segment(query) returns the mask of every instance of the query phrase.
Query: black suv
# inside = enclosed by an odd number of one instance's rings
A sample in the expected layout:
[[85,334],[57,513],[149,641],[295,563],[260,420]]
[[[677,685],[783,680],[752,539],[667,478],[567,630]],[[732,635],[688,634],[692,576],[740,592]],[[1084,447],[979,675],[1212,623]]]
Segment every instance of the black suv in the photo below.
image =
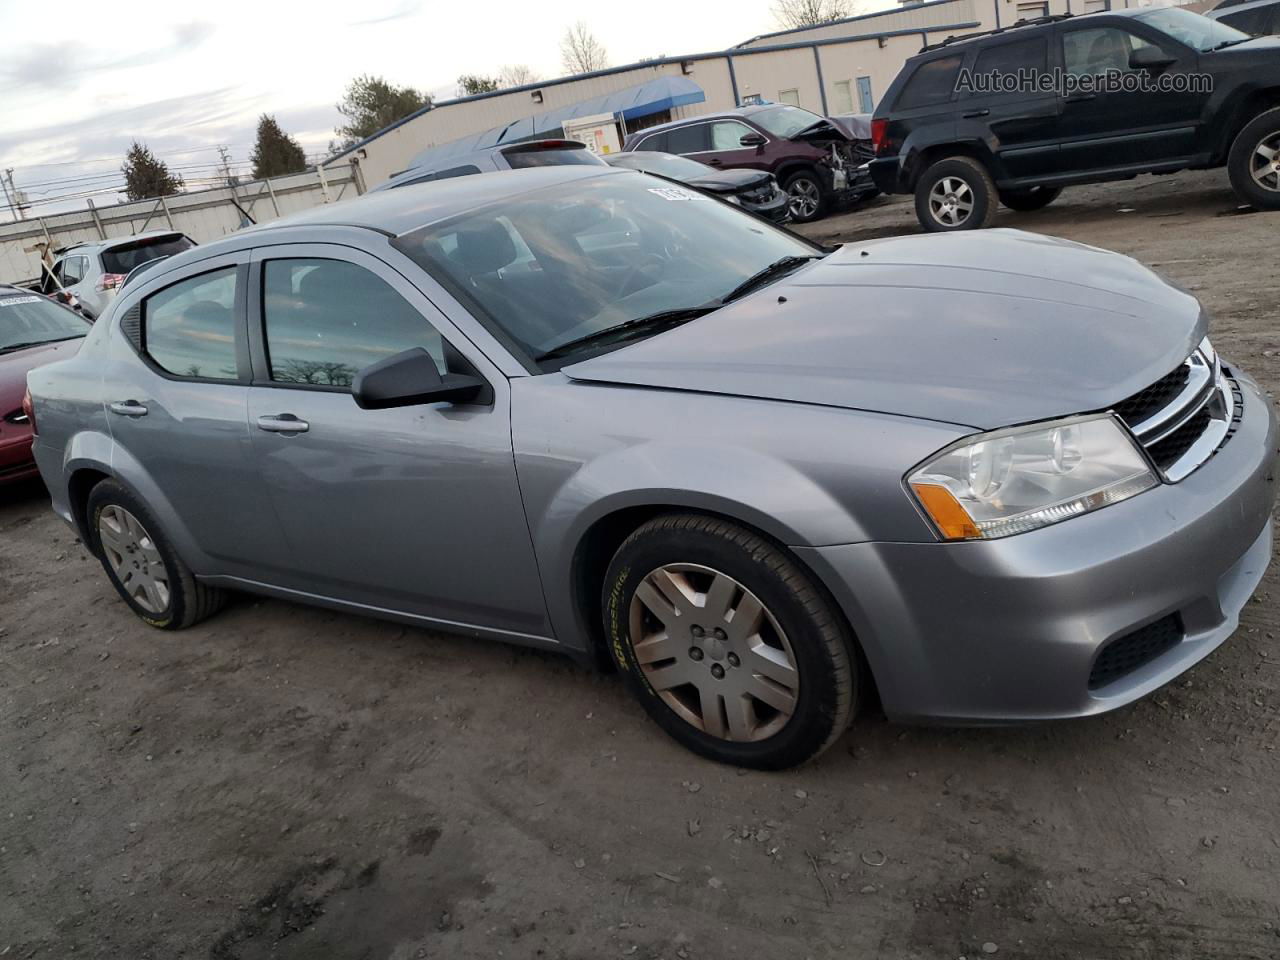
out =
[[927,230],[948,231],[991,226],[1000,202],[1019,212],[1043,208],[1067,185],[1125,179],[1141,174],[1226,166],[1234,191],[1258,209],[1280,210],[1280,37],[1253,38],[1226,25],[1180,8],[1147,9],[1043,18],[984,34],[953,38],[924,50],[905,64],[872,119],[876,156],[870,170],[881,191],[915,194],[918,219]]

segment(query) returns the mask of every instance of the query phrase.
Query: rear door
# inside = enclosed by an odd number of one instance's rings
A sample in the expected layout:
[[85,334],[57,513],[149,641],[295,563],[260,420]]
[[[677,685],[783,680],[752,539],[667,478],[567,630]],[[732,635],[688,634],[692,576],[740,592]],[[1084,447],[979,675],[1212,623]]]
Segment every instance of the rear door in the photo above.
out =
[[[1061,90],[1061,162],[1065,171],[1088,171],[1177,161],[1197,153],[1196,136],[1209,93],[1191,92],[1195,86],[1186,75],[1195,73],[1199,67],[1196,53],[1170,38],[1131,21],[1098,21],[1090,19],[1074,26],[1070,21],[1057,27],[1065,81],[1076,88]],[[1158,47],[1175,62],[1159,74],[1176,87],[1168,91],[1151,89],[1151,76],[1128,66],[1132,51],[1147,47]],[[1127,89],[1111,89],[1119,83]]]
[[[549,627],[514,467],[507,381],[411,283],[380,260],[352,247],[330,244],[295,244],[263,248],[254,253],[251,306],[254,379],[247,407],[256,462],[293,557],[293,573],[279,585],[313,595],[523,636],[546,637]],[[477,372],[491,384],[492,394],[483,403],[441,403],[383,410],[361,410],[351,396],[351,381],[363,367],[414,346],[428,349],[442,372]]]
[[1059,100],[1051,86],[1039,86],[1048,75],[1050,34],[1043,30],[979,46],[967,63],[960,82],[958,139],[980,139],[986,142],[998,162],[997,179],[1022,179],[1052,172],[1056,169],[1059,151],[1058,138]]
[[245,252],[213,258],[192,266],[180,279],[162,278],[128,292],[113,320],[102,383],[117,471],[154,508],[167,530],[186,529],[194,547],[208,562],[192,553],[185,557],[197,572],[265,579],[288,564],[275,516],[266,498],[253,455],[246,415],[250,366],[245,334],[245,306],[249,255]]

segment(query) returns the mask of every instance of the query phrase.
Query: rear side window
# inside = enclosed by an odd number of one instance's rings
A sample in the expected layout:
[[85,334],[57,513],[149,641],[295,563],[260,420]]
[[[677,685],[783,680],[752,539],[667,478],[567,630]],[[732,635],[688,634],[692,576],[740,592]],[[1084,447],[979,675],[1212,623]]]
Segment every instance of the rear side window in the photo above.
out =
[[685,154],[710,150],[709,124],[700,123],[670,130],[667,134],[667,150],[672,153],[679,154]]
[[432,356],[442,374],[447,372],[442,338],[426,319],[388,284],[367,269],[347,261],[313,258],[268,260],[264,265],[263,318],[272,381],[280,383],[349,388],[356,374],[369,365],[413,347],[425,347]]
[[906,109],[949,101],[955,89],[963,57],[958,54],[921,63],[907,82],[897,100],[896,109]]
[[1018,75],[1024,71],[1034,72],[1038,77],[1047,71],[1048,46],[1046,37],[1042,35],[1009,43],[994,45],[982,50],[976,59],[973,70],[975,75]]
[[158,237],[110,248],[100,253],[104,272],[110,274],[126,275],[142,263],[161,258],[172,256],[195,246],[194,242],[183,235]]
[[69,257],[63,263],[61,274],[61,278],[64,285],[71,285],[77,283],[82,280],[85,274],[85,258],[81,257]]
[[235,344],[235,324],[238,271],[236,267],[228,267],[179,282],[147,298],[143,303],[142,349],[151,360],[166,372],[179,377],[220,380],[238,380]]

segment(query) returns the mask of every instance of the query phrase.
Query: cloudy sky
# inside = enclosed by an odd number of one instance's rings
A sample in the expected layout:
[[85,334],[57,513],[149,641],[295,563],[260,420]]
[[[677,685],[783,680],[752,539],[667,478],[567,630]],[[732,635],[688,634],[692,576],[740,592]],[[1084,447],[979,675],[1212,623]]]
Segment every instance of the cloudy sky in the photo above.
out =
[[[114,203],[121,157],[133,137],[145,142],[193,186],[214,175],[220,143],[229,147],[235,171],[247,172],[257,115],[269,112],[313,154],[323,152],[341,118],[334,107],[351,77],[368,72],[448,98],[460,73],[494,73],[504,64],[526,63],[545,78],[560,76],[559,38],[568,24],[584,18],[617,65],[653,56],[721,49],[777,27],[768,0],[647,0],[643,3],[494,0],[479,4],[433,2],[429,0],[364,0],[354,3],[134,0],[109,5],[65,0],[54,9],[30,0],[0,0],[0,37],[6,38],[0,64],[0,173],[11,166],[35,213],[67,208],[67,196],[95,193],[95,204]],[[8,218],[0,193],[0,221]]]

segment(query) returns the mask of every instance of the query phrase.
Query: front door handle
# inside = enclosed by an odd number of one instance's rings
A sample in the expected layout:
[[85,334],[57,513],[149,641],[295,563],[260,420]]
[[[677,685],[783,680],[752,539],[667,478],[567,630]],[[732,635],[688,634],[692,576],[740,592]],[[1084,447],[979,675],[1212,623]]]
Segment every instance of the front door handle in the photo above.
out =
[[964,113],[961,117],[968,119],[978,118],[987,116],[991,113],[989,109],[983,109]]
[[257,418],[257,425],[259,429],[268,432],[291,434],[308,432],[309,428],[309,423],[296,417],[292,414],[286,413],[277,415],[263,416]]
[[1067,97],[1064,102],[1069,103],[1085,102],[1095,100],[1096,98],[1096,94],[1089,93],[1091,94],[1080,94]]
[[112,413],[123,416],[134,418],[146,416],[148,412],[148,408],[144,405],[133,399],[123,401],[113,402],[109,404],[109,408]]
[[724,162],[718,158],[710,158],[705,161],[708,165],[717,166],[721,165]]

